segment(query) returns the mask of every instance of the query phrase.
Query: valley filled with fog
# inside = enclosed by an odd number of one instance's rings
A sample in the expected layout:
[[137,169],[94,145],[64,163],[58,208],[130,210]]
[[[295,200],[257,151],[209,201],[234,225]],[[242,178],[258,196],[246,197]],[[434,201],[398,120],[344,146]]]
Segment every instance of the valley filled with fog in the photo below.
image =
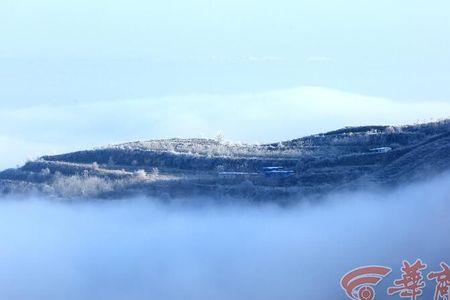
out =
[[[386,289],[399,274],[402,259],[413,261],[419,257],[433,269],[437,269],[440,261],[449,261],[450,245],[447,233],[450,228],[450,195],[449,176],[442,176],[431,181],[388,191],[366,191],[329,195],[326,199],[305,201],[295,206],[258,205],[219,203],[205,199],[182,199],[164,203],[156,199],[140,197],[113,201],[47,199],[35,197],[2,199],[0,206],[0,298],[29,300],[78,299],[300,299],[345,299],[339,284],[340,277],[352,269],[364,265],[381,265],[391,267],[394,272],[377,287],[378,299],[384,299]],[[427,288],[424,295],[427,300],[432,290]]]

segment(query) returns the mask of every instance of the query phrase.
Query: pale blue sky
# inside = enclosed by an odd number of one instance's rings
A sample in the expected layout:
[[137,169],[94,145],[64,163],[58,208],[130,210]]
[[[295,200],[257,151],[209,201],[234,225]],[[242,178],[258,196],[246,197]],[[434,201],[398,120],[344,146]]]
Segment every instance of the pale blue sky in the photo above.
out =
[[401,100],[439,100],[450,101],[450,28],[448,18],[450,6],[445,0],[418,1],[318,0],[282,0],[276,1],[234,0],[218,1],[196,0],[142,1],[111,1],[1,0],[0,5],[0,81],[0,104],[11,106],[47,103],[72,103],[81,101],[116,100],[188,93],[229,93],[263,91],[312,85]]

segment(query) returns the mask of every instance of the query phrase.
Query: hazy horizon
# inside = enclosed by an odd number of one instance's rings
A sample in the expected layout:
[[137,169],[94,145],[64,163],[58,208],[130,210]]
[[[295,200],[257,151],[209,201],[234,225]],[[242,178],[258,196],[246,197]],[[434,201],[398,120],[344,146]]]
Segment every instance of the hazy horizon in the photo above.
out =
[[102,101],[69,104],[63,103],[0,109],[0,116],[4,124],[0,129],[1,154],[0,169],[10,168],[40,156],[88,149],[112,144],[142,140],[169,138],[190,138],[195,137],[214,138],[221,133],[226,139],[233,142],[262,143],[276,142],[294,139],[313,134],[321,133],[349,126],[378,125],[406,125],[422,122],[436,121],[450,116],[450,102],[404,102],[391,99],[348,93],[342,91],[318,87],[299,87],[294,89],[277,90],[258,93],[224,94],[193,94],[155,98],[130,99],[118,101]]

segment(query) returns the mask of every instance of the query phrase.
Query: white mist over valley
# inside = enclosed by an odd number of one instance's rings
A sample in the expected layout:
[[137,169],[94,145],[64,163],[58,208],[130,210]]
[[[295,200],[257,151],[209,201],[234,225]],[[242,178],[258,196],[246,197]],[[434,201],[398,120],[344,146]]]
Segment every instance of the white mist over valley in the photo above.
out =
[[[3,199],[0,205],[0,298],[28,300],[79,299],[200,299],[344,299],[344,294],[339,285],[340,278],[347,272],[362,265],[384,265],[393,268],[393,275],[385,279],[377,288],[379,299],[385,299],[385,290],[399,274],[402,259],[413,261],[419,257],[432,268],[437,269],[440,261],[449,261],[450,245],[446,233],[450,228],[450,188],[447,175],[422,184],[402,187],[394,191],[365,191],[332,195],[320,201],[304,201],[292,207],[282,207],[272,204],[259,205],[219,203],[202,199],[185,199],[163,204],[156,199],[139,198],[110,201],[92,200],[66,201],[36,197]],[[431,288],[425,291],[430,296]]]

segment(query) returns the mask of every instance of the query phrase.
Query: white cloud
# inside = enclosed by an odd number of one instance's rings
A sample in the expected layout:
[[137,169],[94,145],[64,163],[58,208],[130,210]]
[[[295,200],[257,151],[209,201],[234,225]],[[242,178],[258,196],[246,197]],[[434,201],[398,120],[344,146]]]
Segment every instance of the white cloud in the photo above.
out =
[[3,158],[0,162],[0,168],[10,167],[22,162],[28,156],[43,155],[50,150],[60,152],[113,143],[147,139],[177,137],[213,137],[221,131],[227,139],[235,141],[267,142],[297,138],[306,135],[336,129],[341,127],[371,124],[398,124],[413,123],[419,120],[449,117],[450,103],[432,102],[399,102],[388,99],[372,97],[317,87],[301,87],[293,89],[232,95],[188,95],[157,98],[102,102],[72,105],[29,107],[22,109],[8,109],[0,111],[0,119],[2,123],[0,130],[0,147]]
[[[28,300],[155,299],[173,300],[184,299],[224,299],[299,300],[345,299],[345,294],[339,286],[340,277],[355,267],[377,264],[393,268],[394,272],[377,287],[377,299],[386,299],[386,289],[399,274],[402,260],[413,261],[419,257],[430,266],[426,271],[437,270],[440,262],[450,260],[450,245],[447,232],[450,225],[448,198],[450,190],[449,177],[443,177],[432,182],[401,189],[391,193],[336,194],[320,204],[281,209],[262,205],[254,207],[238,206],[204,206],[172,205],[158,206],[152,201],[133,200],[104,202],[90,201],[69,203],[31,199],[27,201],[8,201],[4,199],[0,203],[0,219],[4,225],[0,227],[0,298]],[[424,299],[432,299],[432,282],[425,290]]]

